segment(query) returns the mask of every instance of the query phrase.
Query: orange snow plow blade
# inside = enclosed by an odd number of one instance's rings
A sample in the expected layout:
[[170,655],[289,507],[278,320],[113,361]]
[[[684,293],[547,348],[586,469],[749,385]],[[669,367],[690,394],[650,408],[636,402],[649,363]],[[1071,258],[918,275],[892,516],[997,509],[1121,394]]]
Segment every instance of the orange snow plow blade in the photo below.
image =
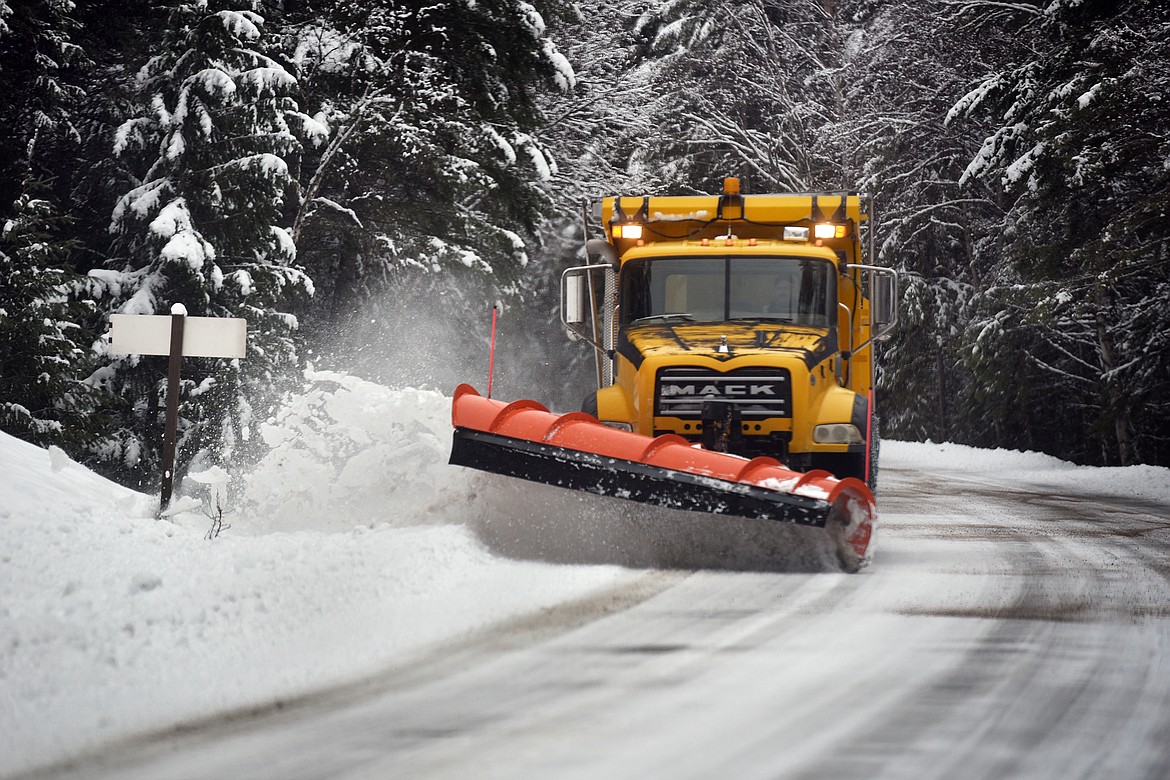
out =
[[651,437],[606,427],[588,413],[553,414],[535,401],[524,400],[507,403],[482,397],[466,383],[456,389],[451,412],[455,435],[449,463],[556,486],[671,508],[778,521],[825,528],[836,541],[839,557],[847,570],[856,570],[868,562],[875,519],[874,497],[862,481],[850,478],[839,480],[825,471],[793,472],[771,457],[749,459],[703,449],[674,434]]

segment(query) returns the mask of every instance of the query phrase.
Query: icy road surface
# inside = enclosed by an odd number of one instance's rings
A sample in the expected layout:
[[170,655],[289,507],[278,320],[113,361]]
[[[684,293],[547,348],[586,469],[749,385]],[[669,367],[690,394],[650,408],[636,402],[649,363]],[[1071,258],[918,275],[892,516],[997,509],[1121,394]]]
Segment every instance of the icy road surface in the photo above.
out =
[[713,778],[1164,778],[1170,775],[1170,512],[1162,500],[1104,498],[1091,486],[1082,496],[977,473],[931,469],[895,454],[887,460],[879,502],[882,525],[875,565],[860,575],[742,571],[647,569],[603,592],[484,630],[362,683],[263,716],[218,722],[159,740],[130,743],[81,762],[68,777],[171,778]]

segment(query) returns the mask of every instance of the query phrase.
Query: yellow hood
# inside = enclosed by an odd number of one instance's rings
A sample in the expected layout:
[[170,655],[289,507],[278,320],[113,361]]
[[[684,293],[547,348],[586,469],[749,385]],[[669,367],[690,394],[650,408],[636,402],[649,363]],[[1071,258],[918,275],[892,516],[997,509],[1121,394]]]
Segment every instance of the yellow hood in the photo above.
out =
[[835,351],[834,338],[829,330],[763,322],[737,322],[733,323],[650,323],[625,328],[619,338],[618,351],[637,366],[646,358],[687,354],[706,357],[721,361],[758,355],[774,358],[779,353],[788,352],[812,367]]

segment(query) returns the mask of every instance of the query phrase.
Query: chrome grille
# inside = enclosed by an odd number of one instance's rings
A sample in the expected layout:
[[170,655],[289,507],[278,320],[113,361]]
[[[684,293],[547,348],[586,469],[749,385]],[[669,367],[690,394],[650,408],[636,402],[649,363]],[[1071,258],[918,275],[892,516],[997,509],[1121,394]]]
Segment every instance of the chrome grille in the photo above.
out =
[[791,382],[789,370],[781,368],[741,368],[725,372],[699,367],[672,367],[659,370],[656,378],[655,399],[655,415],[675,417],[683,419],[701,419],[703,401],[712,400],[734,404],[744,420],[791,416]]

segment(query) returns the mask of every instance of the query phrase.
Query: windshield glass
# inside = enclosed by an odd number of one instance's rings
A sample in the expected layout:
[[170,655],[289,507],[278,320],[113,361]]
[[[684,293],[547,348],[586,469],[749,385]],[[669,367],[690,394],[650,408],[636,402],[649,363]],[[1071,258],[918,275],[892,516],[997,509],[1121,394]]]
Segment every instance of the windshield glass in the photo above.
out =
[[631,260],[621,270],[621,323],[688,321],[714,322],[741,319],[783,322],[827,329],[836,323],[836,284],[834,264],[822,259],[801,257],[726,256],[722,257],[674,257]]

